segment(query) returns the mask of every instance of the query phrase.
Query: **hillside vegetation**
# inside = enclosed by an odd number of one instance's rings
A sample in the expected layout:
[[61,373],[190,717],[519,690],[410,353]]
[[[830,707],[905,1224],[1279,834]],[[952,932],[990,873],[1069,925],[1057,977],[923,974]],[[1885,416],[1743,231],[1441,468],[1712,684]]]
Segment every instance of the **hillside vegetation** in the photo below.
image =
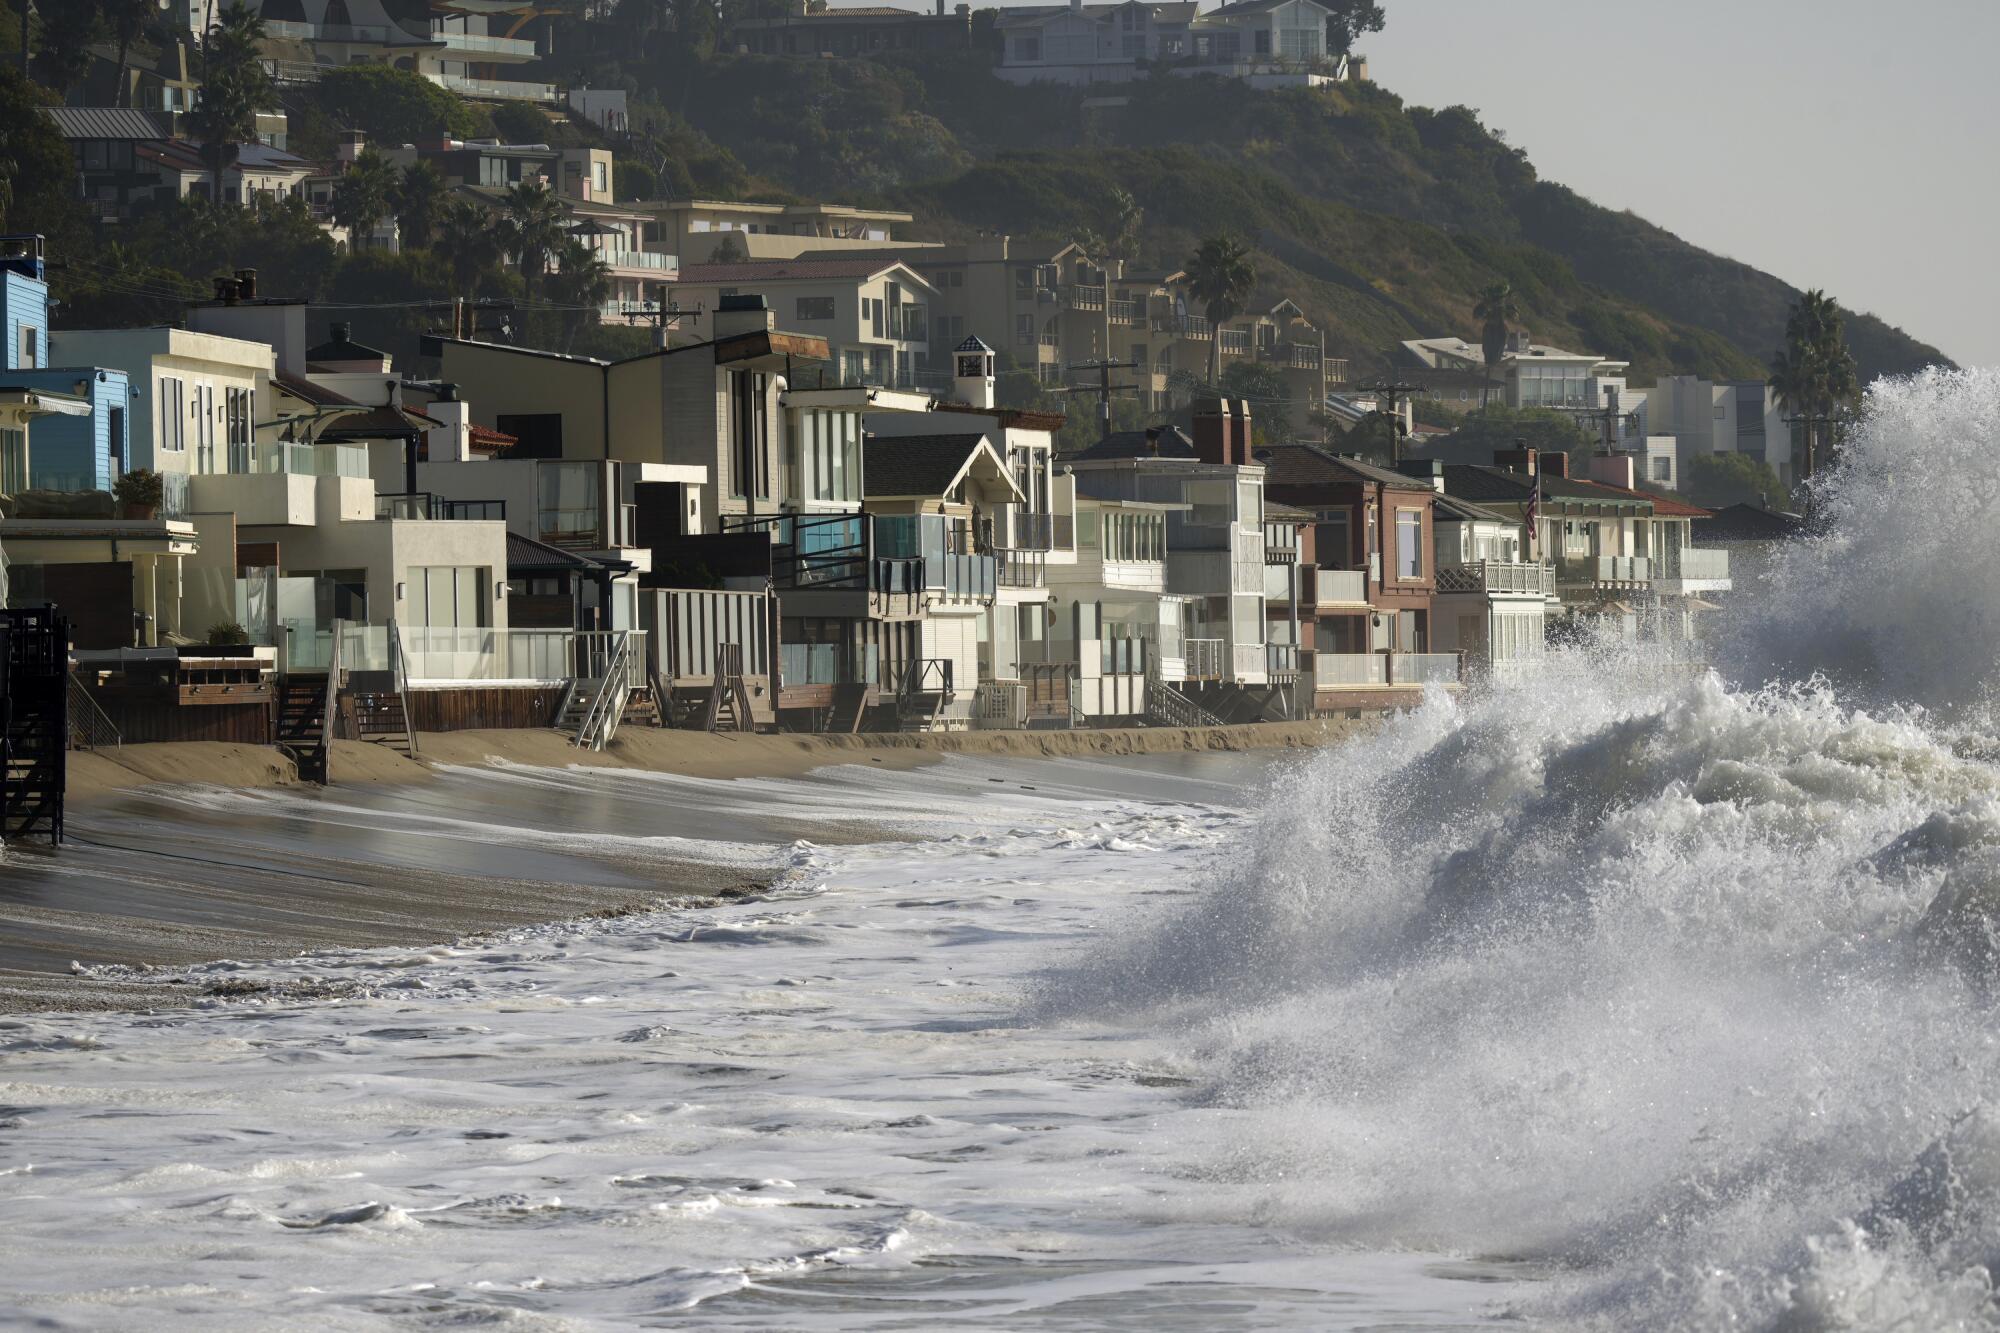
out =
[[[1292,294],[1327,330],[1330,349],[1372,369],[1398,338],[1473,331],[1473,294],[1498,277],[1513,284],[1525,324],[1537,338],[1631,360],[1637,380],[1672,371],[1755,378],[1783,338],[1785,312],[1797,292],[1773,276],[1705,252],[1635,216],[1605,209],[1550,181],[1466,108],[1414,108],[1375,85],[1261,92],[1218,78],[1152,77],[1087,101],[1073,90],[1013,87],[994,77],[980,56],[898,56],[813,62],[735,55],[682,66],[670,91],[648,78],[648,67],[615,64],[607,70],[653,104],[650,125],[708,154],[732,159],[731,186],[906,207],[919,214],[918,232],[948,239],[983,230],[1061,237],[1115,235],[1122,191],[1143,209],[1135,256],[1148,265],[1177,264],[1200,234],[1227,228],[1253,240],[1269,295]],[[1938,351],[1869,315],[1855,317],[1849,332],[1865,376],[1903,372],[1945,360]]]

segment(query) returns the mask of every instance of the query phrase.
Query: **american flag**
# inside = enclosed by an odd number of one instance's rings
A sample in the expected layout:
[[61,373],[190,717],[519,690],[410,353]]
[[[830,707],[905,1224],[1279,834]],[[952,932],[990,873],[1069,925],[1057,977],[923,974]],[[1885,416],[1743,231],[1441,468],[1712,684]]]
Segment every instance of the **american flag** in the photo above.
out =
[[1538,519],[1541,495],[1541,480],[1539,470],[1536,471],[1534,488],[1527,502],[1524,513],[1527,541],[1528,558],[1532,561],[1538,559],[1540,554],[1539,549]]

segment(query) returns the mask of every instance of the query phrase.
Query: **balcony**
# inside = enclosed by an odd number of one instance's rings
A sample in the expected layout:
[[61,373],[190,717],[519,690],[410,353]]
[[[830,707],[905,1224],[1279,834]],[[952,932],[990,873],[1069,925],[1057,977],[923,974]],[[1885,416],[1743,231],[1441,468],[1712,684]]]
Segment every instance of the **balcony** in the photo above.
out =
[[1437,569],[1437,589],[1438,593],[1522,594],[1549,598],[1555,596],[1556,581],[1554,568],[1545,563],[1478,561],[1463,565],[1441,566]]
[[1072,283],[1067,288],[1068,302],[1072,308],[1083,310],[1104,310],[1106,306],[1106,291],[1103,284]]
[[434,83],[463,96],[484,100],[517,101],[552,105],[558,100],[556,88],[551,84],[512,81],[479,79],[464,76],[438,73],[428,73],[424,76]]
[[1183,641],[1184,679],[1188,681],[1221,681],[1225,675],[1226,641],[1218,638],[1188,638]]
[[1315,653],[1313,660],[1313,675],[1316,688],[1326,689],[1386,687],[1387,654],[1349,654]]
[[1043,551],[1002,548],[995,552],[999,587],[1017,589],[1040,589],[1047,586],[1046,555]]
[[443,42],[451,54],[464,54],[467,58],[488,62],[523,62],[536,59],[539,55],[535,41],[530,40],[434,29],[431,34],[432,38]]
[[639,270],[650,273],[677,274],[679,269],[677,255],[626,249],[603,249],[595,252],[597,258],[611,269]]
[[376,496],[376,518],[384,520],[420,521],[505,521],[505,502],[500,500],[456,500],[430,493],[383,493]]
[[1267,564],[1295,564],[1299,554],[1298,543],[1299,526],[1294,523],[1266,521],[1264,525],[1264,559]]
[[1191,315],[1185,321],[1186,327],[1182,331],[1184,336],[1190,339],[1203,341],[1210,340],[1213,336],[1213,329],[1209,320],[1204,317]]
[[1297,645],[1286,643],[1266,643],[1264,647],[1266,675],[1273,677],[1297,675],[1299,669],[1299,651]]
[[1678,548],[1667,552],[1656,562],[1654,589],[1661,594],[1676,595],[1707,591],[1729,591],[1732,587],[1727,549]]
[[1455,685],[1460,682],[1462,672],[1460,656],[1456,654],[1424,654],[1397,653],[1387,654],[1389,683],[1396,686],[1417,685]]
[[1250,354],[1252,349],[1250,334],[1247,330],[1224,329],[1219,334],[1220,350],[1223,355],[1246,356]]
[[1556,567],[1556,579],[1558,587],[1613,590],[1642,590],[1650,586],[1652,562],[1646,557],[1604,556],[1582,556],[1561,558]]
[[1114,299],[1108,302],[1108,317],[1111,323],[1126,327],[1145,327],[1147,321],[1141,304],[1132,300],[1120,300]]
[[879,667],[879,648],[873,644],[866,645],[865,651],[857,652],[848,644],[787,643],[779,645],[780,685],[786,687],[876,683]]
[[1349,361],[1344,358],[1323,358],[1322,363],[1323,374],[1328,385],[1345,385],[1349,380]]
[[1319,568],[1312,571],[1314,582],[1312,601],[1319,606],[1368,606],[1366,571]]
[[381,25],[319,24],[286,20],[264,20],[263,27],[265,36],[308,41],[379,45],[423,45],[426,39],[397,27]]
[[1320,369],[1322,364],[1322,353],[1319,347],[1309,344],[1261,345],[1257,350],[1257,360],[1283,368],[1308,371]]

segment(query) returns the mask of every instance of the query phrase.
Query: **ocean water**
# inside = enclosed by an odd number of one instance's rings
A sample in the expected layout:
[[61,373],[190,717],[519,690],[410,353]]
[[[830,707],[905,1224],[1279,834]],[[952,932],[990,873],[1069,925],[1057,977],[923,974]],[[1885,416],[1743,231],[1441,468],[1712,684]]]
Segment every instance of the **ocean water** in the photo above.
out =
[[[405,811],[389,853],[456,840],[503,857],[593,856],[643,876],[648,856],[685,860],[706,840],[533,816],[535,799],[710,811],[719,861],[779,872],[770,897],[508,932],[442,949],[334,953],[199,972],[221,992],[188,1011],[0,1020],[0,1317],[58,1327],[1411,1328],[1467,1326],[1807,1330],[2000,1328],[1993,1276],[2000,1254],[2000,765],[1990,688],[2000,644],[2000,582],[1984,559],[2000,516],[2000,376],[1975,371],[1883,385],[1821,501],[1838,525],[1781,556],[1718,628],[1710,673],[1602,644],[1553,658],[1540,679],[1461,700],[1438,695],[1368,739],[1252,775],[1236,764],[1164,777],[1080,763],[833,772],[803,783],[710,784],[526,770],[459,775],[453,792],[492,791],[508,819]],[[392,817],[359,799],[191,792],[167,799],[364,841]],[[887,821],[878,842],[776,846],[744,832],[776,804],[800,810],[802,829]]]

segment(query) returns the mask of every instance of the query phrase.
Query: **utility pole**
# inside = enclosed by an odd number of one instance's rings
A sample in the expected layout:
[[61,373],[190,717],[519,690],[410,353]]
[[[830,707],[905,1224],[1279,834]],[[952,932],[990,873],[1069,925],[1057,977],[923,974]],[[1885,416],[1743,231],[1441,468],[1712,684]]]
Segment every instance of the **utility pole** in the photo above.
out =
[[1095,372],[1099,382],[1095,386],[1086,384],[1059,388],[1056,392],[1066,394],[1078,393],[1095,394],[1099,400],[1099,417],[1102,436],[1110,434],[1111,418],[1111,400],[1113,395],[1136,390],[1139,386],[1131,384],[1114,384],[1110,378],[1113,370],[1139,368],[1139,363],[1132,361],[1092,360],[1067,364],[1066,370]]
[[1620,409],[1621,405],[1620,391],[1616,385],[1606,385],[1604,392],[1604,407],[1593,410],[1580,410],[1575,413],[1579,420],[1597,423],[1600,451],[1608,456],[1616,451],[1618,421],[1629,419],[1636,421],[1636,415],[1623,413]]
[[1406,433],[1401,408],[1403,400],[1426,390],[1425,385],[1404,383],[1398,378],[1354,386],[1355,393],[1373,393],[1383,405],[1377,410],[1387,415],[1390,420],[1392,433],[1392,463],[1402,462],[1403,442]]
[[1832,444],[1833,427],[1851,424],[1855,418],[1851,413],[1835,412],[1814,413],[1809,411],[1784,418],[1787,424],[1804,425],[1801,489],[1804,496],[1804,516],[1809,522],[1816,518],[1816,507],[1813,483],[1819,467],[1818,451],[1819,431],[1824,427],[1828,444]]

